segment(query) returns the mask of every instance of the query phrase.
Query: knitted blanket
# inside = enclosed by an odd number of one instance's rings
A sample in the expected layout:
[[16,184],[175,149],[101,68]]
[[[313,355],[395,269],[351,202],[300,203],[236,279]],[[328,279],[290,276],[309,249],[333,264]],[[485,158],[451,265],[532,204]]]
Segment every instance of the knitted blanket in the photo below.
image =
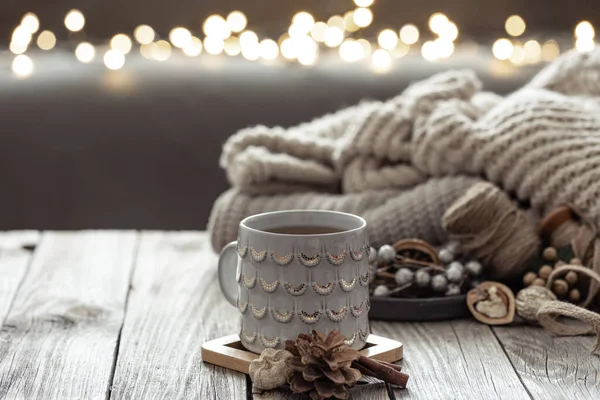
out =
[[551,63],[523,88],[505,98],[481,90],[481,83],[473,72],[466,70],[448,71],[412,85],[398,96],[384,102],[366,102],[291,128],[257,126],[242,130],[230,138],[224,146],[221,161],[232,187],[215,202],[209,224],[214,249],[218,251],[228,242],[236,239],[238,223],[246,216],[265,211],[288,209],[324,209],[344,211],[362,215],[368,221],[370,238],[374,245],[390,243],[404,237],[419,237],[437,244],[446,238],[439,221],[447,207],[474,183],[481,179],[489,180],[531,207],[533,213],[539,216],[559,204],[571,203],[600,228],[600,50],[589,53],[570,52]]

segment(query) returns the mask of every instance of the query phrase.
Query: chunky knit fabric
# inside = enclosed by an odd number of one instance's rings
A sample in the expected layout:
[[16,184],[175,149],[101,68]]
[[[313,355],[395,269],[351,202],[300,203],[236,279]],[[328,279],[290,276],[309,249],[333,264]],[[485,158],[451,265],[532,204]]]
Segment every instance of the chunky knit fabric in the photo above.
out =
[[369,220],[372,238],[375,244],[391,242],[405,236],[416,236],[433,242],[444,238],[439,219],[449,201],[477,180],[466,176],[482,177],[532,205],[532,211],[539,216],[560,203],[571,203],[600,228],[600,50],[586,54],[572,52],[564,55],[551,64],[522,89],[505,98],[481,91],[481,84],[472,71],[449,71],[415,84],[396,97],[384,102],[367,102],[289,129],[260,127],[245,129],[232,136],[224,147],[221,162],[233,187],[216,202],[210,221],[215,251],[236,237],[237,224],[243,216],[276,209],[301,208],[335,209],[363,215]]

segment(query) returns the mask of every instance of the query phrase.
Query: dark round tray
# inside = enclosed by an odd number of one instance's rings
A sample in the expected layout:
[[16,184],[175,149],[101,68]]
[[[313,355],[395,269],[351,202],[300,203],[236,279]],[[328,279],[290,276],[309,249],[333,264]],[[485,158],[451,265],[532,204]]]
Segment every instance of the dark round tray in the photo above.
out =
[[443,320],[457,318],[466,317],[471,315],[466,304],[466,295],[434,298],[403,298],[381,297],[370,297],[371,307],[368,318],[373,319],[400,321],[422,321]]

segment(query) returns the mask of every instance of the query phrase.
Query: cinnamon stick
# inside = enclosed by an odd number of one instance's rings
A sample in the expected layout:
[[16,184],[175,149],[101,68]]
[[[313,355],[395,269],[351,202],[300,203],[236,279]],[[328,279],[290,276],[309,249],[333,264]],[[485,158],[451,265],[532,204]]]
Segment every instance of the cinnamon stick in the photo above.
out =
[[409,377],[406,373],[400,372],[399,367],[389,363],[377,361],[361,355],[358,360],[354,361],[352,365],[362,373],[362,374],[375,377],[381,380],[405,389]]

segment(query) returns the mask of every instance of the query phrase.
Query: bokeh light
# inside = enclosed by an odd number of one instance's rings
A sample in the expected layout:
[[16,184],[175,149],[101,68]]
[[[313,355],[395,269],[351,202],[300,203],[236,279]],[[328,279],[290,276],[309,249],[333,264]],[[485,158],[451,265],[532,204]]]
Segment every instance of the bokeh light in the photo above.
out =
[[395,31],[389,29],[385,29],[379,33],[378,38],[378,42],[380,46],[384,49],[389,50],[394,48],[398,43],[399,38]]
[[240,54],[241,52],[241,47],[239,42],[239,38],[233,36],[228,37],[224,42],[224,50],[227,55],[231,56],[235,56]]
[[25,29],[31,34],[32,34],[38,31],[39,27],[39,20],[36,14],[32,13],[29,13],[25,14],[21,21],[21,26]]
[[524,44],[523,48],[525,52],[525,61],[532,64],[540,61],[541,57],[542,49],[539,43],[535,40],[529,40]]
[[435,13],[430,16],[428,23],[429,27],[431,31],[437,34],[440,34],[449,22],[450,22],[447,16],[442,13]]
[[510,36],[517,37],[522,35],[526,31],[526,26],[525,22],[521,16],[517,15],[511,15],[506,19],[505,23],[505,27],[506,31]]
[[328,28],[327,24],[323,22],[318,22],[313,25],[313,26],[310,33],[313,39],[318,42],[323,42],[325,39],[325,33]]
[[216,37],[210,36],[209,36],[204,39],[204,48],[208,54],[215,55],[217,55],[223,52],[224,48],[224,41],[221,39]]
[[354,11],[353,15],[354,23],[359,27],[363,28],[368,26],[372,23],[373,19],[373,14],[371,10],[367,8],[358,8]]
[[495,41],[492,47],[492,52],[495,57],[500,60],[507,60],[511,57],[513,50],[513,46],[509,39],[502,38]]
[[12,70],[15,75],[20,78],[25,78],[29,76],[33,73],[34,69],[34,64],[31,58],[26,55],[17,55],[14,59],[12,63]]
[[76,47],[75,51],[75,55],[78,60],[83,63],[87,63],[91,62],[94,58],[96,53],[95,47],[90,43],[86,42],[82,42]]
[[45,50],[50,50],[55,47],[56,42],[56,38],[52,31],[45,30],[40,33],[37,39],[37,44],[40,49]]
[[187,29],[183,27],[176,27],[171,30],[169,34],[169,39],[173,46],[182,49],[186,47],[192,40],[192,36],[191,32]]
[[155,33],[154,29],[147,25],[139,25],[134,31],[134,36],[137,42],[141,44],[149,44],[153,41],[155,37]]
[[219,39],[222,41],[230,36],[231,32],[230,28],[226,20],[222,16],[218,15],[210,15],[205,21],[203,25],[203,31],[205,35],[214,39]]
[[340,28],[334,27],[329,27],[326,31],[324,37],[324,42],[326,46],[331,47],[335,47],[339,46],[342,42],[344,38],[344,33]]
[[340,45],[339,50],[339,54],[342,60],[349,62],[354,62],[359,60],[364,57],[364,50],[362,45],[355,40],[351,39],[347,39]]
[[184,54],[190,57],[194,57],[200,55],[203,49],[202,42],[199,38],[195,37],[192,36],[190,40],[182,49],[182,50]]
[[373,68],[376,72],[384,72],[390,70],[392,63],[392,59],[390,55],[386,50],[382,49],[378,49],[373,52],[371,59],[371,63]]
[[111,49],[106,52],[103,59],[105,65],[108,69],[113,70],[117,70],[123,67],[125,63],[125,57],[123,53],[117,50]]
[[557,58],[560,54],[560,48],[558,44],[555,40],[547,40],[542,47],[542,58],[543,60],[548,62],[552,61]]
[[575,29],[574,34],[577,39],[586,40],[590,40],[594,39],[595,35],[595,30],[592,24],[588,21],[582,21],[577,24],[577,25]]
[[414,44],[415,43],[419,40],[419,31],[418,29],[415,25],[409,24],[403,26],[400,30],[400,40],[404,43],[410,45]]
[[111,39],[110,44],[111,49],[121,52],[123,54],[128,54],[132,48],[132,44],[131,40],[127,35],[123,34],[117,34]]
[[279,53],[279,48],[276,42],[270,39],[265,39],[260,42],[260,57],[266,60],[272,60],[276,59]]
[[367,7],[371,6],[374,2],[374,0],[354,0],[354,3],[359,7]]
[[76,32],[80,31],[84,27],[85,23],[85,19],[83,15],[79,10],[73,9],[68,12],[65,17],[64,22],[65,26],[69,31]]
[[169,59],[172,53],[172,48],[169,42],[165,40],[160,40],[153,44],[152,51],[152,57],[157,61],[165,61]]
[[247,19],[244,13],[240,11],[232,11],[227,17],[226,21],[228,26],[231,31],[237,33],[242,31],[246,28],[247,24]]

